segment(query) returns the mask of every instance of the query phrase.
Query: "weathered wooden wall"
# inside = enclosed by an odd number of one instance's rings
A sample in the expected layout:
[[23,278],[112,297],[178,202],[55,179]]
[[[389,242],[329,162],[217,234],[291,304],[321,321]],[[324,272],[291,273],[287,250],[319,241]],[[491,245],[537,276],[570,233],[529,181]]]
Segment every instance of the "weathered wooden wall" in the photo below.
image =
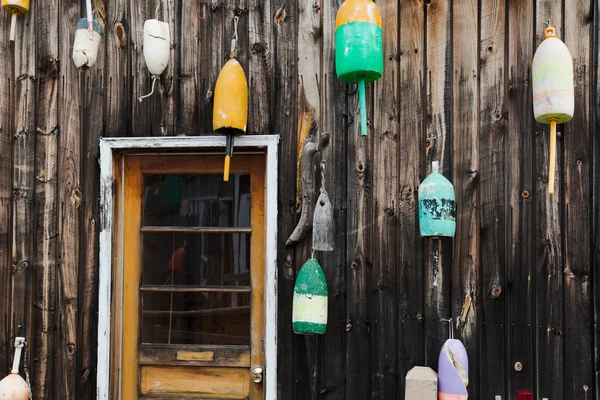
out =
[[[0,16],[0,280],[0,345],[24,325],[29,343],[26,364],[35,399],[91,399],[95,396],[98,265],[98,140],[100,136],[211,135],[212,93],[217,75],[228,54],[234,15],[240,16],[240,59],[250,83],[249,133],[280,133],[279,196],[279,391],[281,399],[402,399],[405,373],[415,365],[437,366],[438,352],[448,333],[444,318],[454,317],[470,358],[471,399],[514,399],[517,389],[534,390],[537,399],[567,400],[600,398],[600,331],[596,325],[600,312],[600,260],[600,116],[598,73],[598,0],[378,0],[384,24],[385,75],[368,88],[370,136],[359,136],[356,87],[340,84],[335,75],[334,19],[342,0],[93,0],[96,16],[106,28],[97,66],[79,73],[71,62],[73,27],[85,8],[83,0],[33,0],[30,12],[19,21],[16,45],[8,44],[9,15]],[[297,167],[300,146],[306,135],[331,131],[332,143],[325,152],[327,189],[336,209],[336,251],[319,256],[328,278],[330,301],[328,331],[324,337],[294,337],[291,328],[291,296],[296,272],[310,254],[310,237],[293,249],[284,245],[298,218]],[[530,62],[549,18],[570,49],[575,62],[576,112],[574,120],[560,128],[555,196],[546,195],[549,130],[532,119]],[[457,238],[439,242],[440,263],[436,271],[431,259],[435,244],[419,237],[416,205],[418,184],[429,173],[432,160],[440,160],[442,172],[456,185],[458,205]],[[139,104],[136,98],[150,90],[151,81],[142,56],[142,24],[154,16],[171,24],[173,43],[171,61],[154,96]],[[9,345],[0,352],[0,372],[7,373],[12,352]]]

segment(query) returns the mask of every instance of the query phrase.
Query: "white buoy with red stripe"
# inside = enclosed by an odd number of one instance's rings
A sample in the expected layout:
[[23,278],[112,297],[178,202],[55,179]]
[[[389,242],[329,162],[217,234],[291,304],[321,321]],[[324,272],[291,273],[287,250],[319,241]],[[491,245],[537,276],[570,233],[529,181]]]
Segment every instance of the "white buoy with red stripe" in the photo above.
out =
[[573,63],[571,55],[566,45],[556,37],[555,27],[548,26],[545,31],[545,39],[537,49],[533,59],[532,70],[533,104],[535,118],[539,123],[550,124],[550,151],[548,185],[548,193],[552,194],[554,190],[556,150],[556,127],[558,123],[564,123],[570,120],[574,114],[574,102]]

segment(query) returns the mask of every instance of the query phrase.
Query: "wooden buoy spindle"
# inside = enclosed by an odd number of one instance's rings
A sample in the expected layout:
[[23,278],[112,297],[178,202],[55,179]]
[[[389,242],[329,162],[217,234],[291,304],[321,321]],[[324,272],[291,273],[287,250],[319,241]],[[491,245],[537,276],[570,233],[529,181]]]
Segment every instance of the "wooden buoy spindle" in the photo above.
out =
[[2,8],[6,11],[12,14],[11,19],[10,37],[10,41],[15,41],[16,30],[17,16],[22,15],[28,12],[30,5],[30,0],[2,0]]

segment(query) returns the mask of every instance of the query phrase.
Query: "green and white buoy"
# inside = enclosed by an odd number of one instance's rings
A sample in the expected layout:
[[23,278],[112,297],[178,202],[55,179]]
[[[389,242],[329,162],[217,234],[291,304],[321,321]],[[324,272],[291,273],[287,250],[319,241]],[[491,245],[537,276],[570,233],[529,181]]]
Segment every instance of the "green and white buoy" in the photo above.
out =
[[298,334],[324,334],[326,330],[328,311],[328,295],[326,279],[323,271],[319,263],[314,257],[305,262],[298,274],[294,288],[292,320],[294,332]]

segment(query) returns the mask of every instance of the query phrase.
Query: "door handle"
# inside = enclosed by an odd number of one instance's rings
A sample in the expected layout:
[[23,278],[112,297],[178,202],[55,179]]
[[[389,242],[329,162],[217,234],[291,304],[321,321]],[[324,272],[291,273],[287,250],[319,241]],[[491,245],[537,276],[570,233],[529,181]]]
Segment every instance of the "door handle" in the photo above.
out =
[[260,384],[263,380],[263,369],[259,367],[255,368],[254,368],[252,372],[253,381],[258,384],[259,382]]

